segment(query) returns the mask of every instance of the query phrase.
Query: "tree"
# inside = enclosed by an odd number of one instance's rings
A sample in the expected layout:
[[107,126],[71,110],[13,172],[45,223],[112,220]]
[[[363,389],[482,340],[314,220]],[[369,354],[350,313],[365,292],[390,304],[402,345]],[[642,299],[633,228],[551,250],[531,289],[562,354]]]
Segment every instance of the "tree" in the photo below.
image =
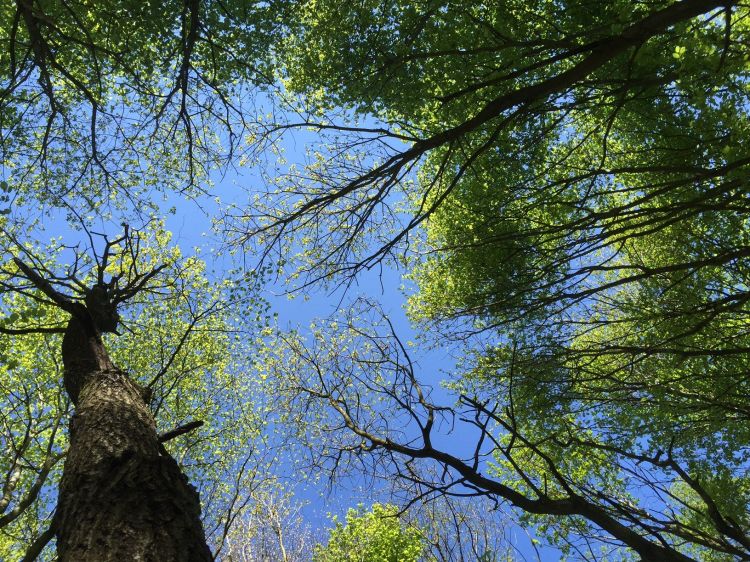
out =
[[272,44],[283,31],[291,15],[287,2],[257,3],[204,1],[145,3],[126,0],[106,3],[61,1],[26,0],[2,5],[0,12],[0,146],[6,178],[14,192],[29,193],[55,206],[76,200],[80,209],[97,209],[104,191],[111,204],[116,199],[154,203],[154,192],[172,189],[186,190],[195,196],[210,170],[228,164],[244,142],[245,97],[254,86],[272,82],[268,65]]
[[[710,67],[718,84],[729,84],[724,109],[734,115],[741,100],[744,63],[739,49],[744,33],[744,14],[740,7],[726,43],[718,7],[726,5],[729,15],[735,2],[709,3],[694,1],[642,6],[633,12],[630,3],[611,3],[604,9],[582,2],[550,6],[510,2],[494,5],[433,2],[417,8],[396,2],[343,6],[333,0],[303,6],[298,28],[288,36],[283,50],[285,86],[306,96],[308,116],[300,122],[255,124],[272,142],[281,131],[299,126],[338,133],[334,140],[323,137],[323,145],[308,166],[283,180],[269,208],[248,209],[247,235],[264,234],[274,242],[296,234],[308,237],[318,223],[322,254],[310,253],[310,273],[322,278],[328,270],[355,271],[371,266],[400,247],[465,178],[469,184],[476,168],[487,164],[493,147],[504,149],[492,169],[507,165],[507,189],[545,191],[533,180],[556,162],[535,161],[551,146],[565,142],[575,148],[577,138],[589,138],[591,142],[576,149],[579,154],[594,152],[602,138],[593,133],[606,127],[612,96],[637,104],[656,97],[661,88],[679,76],[681,87],[697,88]],[[383,120],[382,127],[347,126],[327,118],[324,112],[338,106]],[[695,32],[713,60],[686,66],[673,53]],[[619,170],[604,166],[569,178],[571,186],[615,174]],[[397,231],[366,241],[369,223],[381,219]],[[411,198],[413,217],[400,217],[395,203],[400,190]],[[580,127],[578,117],[599,118],[577,137],[568,138],[561,133]],[[685,170],[684,182],[707,175],[699,168]],[[419,166],[423,171],[415,190],[407,180]],[[741,159],[727,169],[718,168],[709,178],[726,173],[746,163]],[[689,91],[686,100],[706,98],[703,91]],[[512,164],[527,163],[528,170],[520,177]],[[670,172],[666,169],[635,169],[631,173]],[[669,104],[665,103],[664,112],[680,111]],[[287,213],[274,207],[287,202]],[[345,132],[357,135],[346,144]]]
[[[500,509],[497,503],[488,499],[484,501],[480,498],[472,498],[468,501],[444,495],[438,495],[425,502],[414,504],[401,516],[423,531],[425,550],[421,559],[430,562],[468,562],[472,561],[493,562],[536,559],[525,555],[518,537],[513,535],[520,529],[509,524],[512,519],[509,514]],[[528,551],[532,552],[536,551],[536,545],[531,538]]]
[[[0,329],[5,335],[21,340],[10,349],[31,354],[2,356],[7,378],[7,444],[12,455],[3,488],[4,508],[11,507],[0,527],[16,536],[16,549],[24,542],[31,543],[24,559],[32,560],[55,534],[60,560],[107,560],[113,557],[164,556],[170,559],[212,559],[201,522],[198,494],[167,449],[168,442],[197,429],[205,422],[185,417],[200,415],[212,426],[180,452],[181,460],[189,469],[191,459],[209,464],[201,476],[230,480],[204,489],[208,526],[232,520],[241,506],[242,494],[256,476],[253,465],[263,459],[250,445],[263,415],[247,407],[248,393],[241,398],[241,410],[231,400],[244,386],[227,370],[233,348],[225,334],[243,329],[241,322],[230,329],[227,314],[231,306],[254,307],[253,291],[242,291],[228,299],[227,286],[214,290],[202,276],[203,266],[197,259],[181,259],[178,250],[168,248],[168,236],[157,227],[149,231],[150,244],[142,244],[143,234],[128,230],[115,240],[104,239],[99,254],[76,253],[73,263],[61,276],[26,246],[10,244],[17,255],[3,269],[4,304],[12,311]],[[49,527],[35,541],[20,539],[26,517],[37,525],[44,521],[44,503],[38,495],[61,458],[66,458],[58,494],[48,493],[46,501],[56,505]],[[123,308],[128,311],[124,325],[134,337],[129,346],[113,346],[122,363],[141,372],[131,375],[116,366],[103,342],[102,330],[115,331]],[[70,409],[66,394],[75,407],[68,450],[63,422]],[[54,364],[61,343],[63,368],[44,373],[45,365]],[[159,433],[155,420],[157,413],[163,424],[182,423]],[[218,553],[223,535],[208,527]],[[63,334],[63,338],[40,340],[38,334]],[[35,379],[23,380],[25,372],[37,373]],[[235,495],[232,502],[221,499],[229,491]],[[224,432],[232,432],[218,444],[215,439]],[[220,410],[223,419],[213,419]]]
[[[308,348],[290,335],[286,345],[300,373],[289,390],[332,409],[324,431],[351,433],[326,450],[332,467],[339,455],[372,456],[415,485],[414,493],[473,493],[505,500],[527,512],[529,524],[585,559],[622,546],[648,560],[748,557],[747,437],[747,304],[748,65],[742,45],[748,41],[748,7],[740,2],[559,3],[367,2],[354,5],[322,1],[302,13],[300,30],[287,41],[286,87],[306,94],[311,110],[298,124],[326,132],[336,142],[315,154],[307,167],[277,185],[277,197],[289,207],[248,211],[246,231],[286,250],[303,247],[297,271],[305,283],[342,281],[393,256],[405,262],[418,289],[410,298],[411,318],[440,345],[467,344],[452,386],[458,405],[441,406],[427,398],[402,349],[382,321],[370,329],[352,316],[317,334]],[[476,450],[459,455],[435,445],[439,413],[465,419],[477,432]],[[350,115],[370,114],[381,121],[371,126],[333,120],[332,106],[346,106]],[[410,471],[413,464],[432,460],[446,472],[446,481]],[[270,138],[296,123],[283,123],[263,129]],[[366,377],[373,366],[389,374],[373,381]]]
[[393,506],[375,503],[370,512],[364,512],[362,508],[349,510],[346,515],[344,524],[334,519],[335,527],[331,529],[328,543],[324,546],[319,544],[312,557],[315,562],[331,562],[335,561],[368,562],[382,561],[393,562],[417,562],[423,549],[421,530],[403,526],[398,517],[398,510]]
[[[408,265],[420,291],[411,298],[411,316],[441,343],[466,340],[465,359],[452,383],[459,404],[442,407],[429,399],[391,328],[374,319],[371,328],[346,320],[347,336],[331,325],[331,339],[343,345],[316,356],[291,335],[284,341],[294,360],[269,363],[270,370],[299,365],[286,395],[306,406],[297,419],[309,422],[309,401],[330,406],[337,422],[322,426],[341,439],[320,450],[321,458],[380,459],[414,488],[413,500],[425,494],[472,493],[510,502],[529,513],[529,523],[586,558],[597,548],[629,549],[646,559],[747,557],[747,349],[746,197],[748,180],[747,60],[748,6],[738,1],[561,2],[341,1],[273,2],[102,3],[22,1],[1,8],[0,144],[3,159],[2,212],[21,224],[34,209],[62,208],[74,220],[145,217],[157,206],[156,187],[196,194],[197,182],[239,150],[252,123],[255,136],[275,143],[286,129],[313,128],[327,144],[305,167],[277,180],[272,197],[261,197],[227,226],[289,262],[293,250],[303,248],[298,271],[303,283],[351,280],[354,274],[396,256]],[[55,444],[65,399],[54,409],[33,412],[32,388],[54,401],[54,384],[8,386],[14,405],[8,418],[9,463],[0,505],[6,510],[23,489],[8,525],[18,525],[39,493],[36,479],[55,472],[64,452]],[[98,334],[116,322],[113,294],[101,300],[106,275],[77,282],[17,252],[6,266],[9,287],[48,300],[75,320],[68,342],[89,331],[91,366],[111,367]],[[280,75],[287,93],[306,95],[299,122],[248,121],[239,102],[246,86],[273,82]],[[474,449],[460,457],[435,445],[436,418],[465,417],[479,435]],[[33,307],[24,307],[5,332],[14,338],[30,328],[61,331],[60,318],[37,327]],[[340,358],[349,341],[361,339],[374,362],[364,363],[356,346]],[[75,400],[84,382],[71,375],[68,385]],[[433,466],[412,473],[419,461]],[[366,378],[374,368],[383,378]]]
[[[88,391],[91,372],[110,372],[111,381],[146,437],[140,440],[124,426],[128,419],[113,415],[107,422],[125,434],[113,449],[101,453],[121,469],[119,486],[132,485],[130,477],[167,479],[159,487],[182,506],[170,536],[162,536],[162,555],[169,557],[168,541],[205,559],[208,552],[199,523],[197,498],[156,436],[155,415],[160,423],[183,422],[190,411],[215,417],[215,425],[182,437],[181,460],[186,470],[217,477],[203,489],[209,535],[218,553],[236,511],[243,508],[242,488],[249,485],[262,456],[247,443],[257,436],[261,414],[227,390],[232,382],[235,394],[247,389],[245,382],[231,379],[229,354],[239,347],[227,334],[243,332],[233,320],[230,303],[254,310],[254,275],[247,276],[247,287],[208,286],[200,260],[136,265],[137,260],[154,252],[127,235],[104,248],[112,251],[111,272],[94,248],[91,224],[149,223],[167,194],[201,195],[209,172],[225,166],[244,145],[245,104],[249,90],[272,79],[267,73],[271,44],[283,29],[287,3],[203,2],[144,3],[127,1],[110,3],[25,0],[0,6],[0,222],[3,250],[3,350],[3,405],[7,404],[2,445],[10,452],[3,466],[1,545],[18,559],[27,545],[32,559],[57,531],[60,557],[79,559],[69,542],[78,531],[97,534],[100,527],[85,528],[87,519],[74,510],[115,493],[117,479],[93,478],[85,487],[77,476],[93,476],[94,446],[105,427],[92,428],[82,421],[69,451],[63,422],[70,412],[70,397],[78,408],[110,407]],[[88,263],[82,251],[68,267],[46,261],[38,251],[40,224],[64,216],[79,233],[84,228],[91,242]],[[142,337],[138,343],[104,342],[102,334],[115,328],[123,305],[135,314],[127,325]],[[64,457],[66,466],[59,508],[48,529],[43,526],[57,497],[50,489]],[[54,352],[64,331],[64,357],[68,396],[60,390]],[[109,531],[124,517],[136,522],[137,510],[118,512],[114,503],[98,515],[110,514]],[[139,495],[158,511],[159,494],[146,494],[143,487]],[[150,540],[145,535],[118,546],[125,549]],[[148,386],[152,399],[140,398],[138,385]],[[133,383],[119,366],[135,367]],[[192,536],[192,545],[179,539],[183,530]],[[105,533],[100,541],[98,548],[108,548]]]
[[310,527],[306,524],[302,512],[303,504],[295,499],[291,493],[282,491],[275,486],[269,489],[262,489],[252,495],[252,507],[233,525],[227,540],[229,546],[226,558],[228,562],[310,562],[314,544]]
[[[16,256],[12,260],[18,271],[14,275],[29,284],[17,290],[27,292],[32,288],[42,294],[32,296],[43,304],[54,305],[70,315],[62,340],[62,356],[65,391],[76,408],[76,416],[71,421],[71,443],[61,481],[57,510],[54,519],[60,560],[102,560],[129,557],[155,556],[160,553],[176,558],[207,561],[211,558],[200,521],[200,503],[195,490],[190,487],[175,461],[160,445],[155,423],[148,407],[149,395],[110,360],[101,334],[115,332],[120,320],[117,309],[120,304],[148,287],[161,268],[143,272],[137,267],[138,247],[126,229],[123,236],[105,244],[101,257],[96,255],[95,283],[87,284],[79,278],[77,268],[62,278],[49,271],[30,266]],[[122,266],[110,280],[106,278],[113,247],[120,247],[123,254],[133,258],[129,269]],[[64,294],[56,285],[75,290],[74,294]],[[133,537],[128,541],[118,540],[122,535]]]
[[[438,403],[417,379],[414,364],[386,317],[370,302],[354,306],[328,322],[317,324],[309,342],[294,334],[281,335],[271,346],[263,364],[278,395],[289,401],[284,419],[300,427],[298,434],[314,447],[317,470],[341,477],[348,470],[364,470],[375,476],[400,479],[402,500],[414,504],[438,496],[482,496],[506,502],[528,513],[524,521],[548,533],[559,545],[588,560],[625,545],[645,560],[691,560],[691,554],[707,560],[741,553],[746,500],[742,478],[726,472],[712,476],[703,472],[699,480],[680,464],[675,447],[651,456],[606,444],[607,435],[563,433],[555,426],[561,423],[554,409],[566,406],[549,403],[539,417],[550,425],[531,436],[537,410],[527,409],[526,401],[544,401],[547,396],[527,396],[512,392],[507,406],[479,401],[477,395],[461,394],[456,405]],[[461,444],[452,446],[439,429],[448,426],[461,435]],[[489,380],[484,394],[502,401],[502,392]],[[469,377],[453,384],[459,392],[477,380]],[[515,379],[524,373],[508,373]]]

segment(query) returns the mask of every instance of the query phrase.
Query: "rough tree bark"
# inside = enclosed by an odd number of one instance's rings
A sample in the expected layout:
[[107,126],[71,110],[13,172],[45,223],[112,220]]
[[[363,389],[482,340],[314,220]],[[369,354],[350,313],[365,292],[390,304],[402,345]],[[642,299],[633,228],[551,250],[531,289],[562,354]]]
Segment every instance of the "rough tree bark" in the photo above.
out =
[[101,333],[115,331],[118,320],[116,306],[106,286],[96,285],[88,291],[83,302],[69,300],[33,271],[17,261],[27,277],[59,306],[71,314],[63,339],[62,349],[65,388],[76,408],[70,422],[70,445],[64,466],[54,524],[56,531],[58,557],[61,562],[92,562],[159,561],[200,562],[213,560],[201,523],[199,495],[160,441],[144,390],[110,360]]
[[63,344],[63,358],[65,369],[65,386],[77,409],[70,422],[70,446],[61,481],[57,512],[57,546],[60,561],[97,561],[152,560],[197,561],[212,560],[200,521],[200,505],[198,495],[173,459],[159,442],[156,425],[140,387],[110,361],[98,330],[75,317],[68,323]]

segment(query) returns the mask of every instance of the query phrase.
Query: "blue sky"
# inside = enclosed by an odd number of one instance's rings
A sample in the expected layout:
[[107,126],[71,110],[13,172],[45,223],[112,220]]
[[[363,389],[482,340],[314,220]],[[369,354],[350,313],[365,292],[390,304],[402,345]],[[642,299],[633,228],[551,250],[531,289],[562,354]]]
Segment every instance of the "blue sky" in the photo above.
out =
[[[337,288],[330,290],[315,285],[304,293],[288,294],[282,279],[265,287],[262,294],[270,303],[280,329],[305,329],[313,320],[333,315],[340,306],[344,306],[361,296],[377,301],[388,316],[402,341],[418,342],[419,336],[406,317],[403,272],[384,265],[382,269],[362,272],[347,289]],[[202,247],[201,253],[219,272],[245,259],[247,264],[253,264],[253,256],[231,256],[220,250],[222,243],[221,236],[212,231],[211,209],[216,207],[214,201],[205,201],[200,207],[192,203],[169,198],[164,207],[175,206],[176,212],[167,216],[167,226],[173,233],[175,242],[186,251],[190,248]],[[342,517],[348,508],[362,504],[366,507],[374,501],[384,501],[383,490],[372,489],[370,480],[355,479],[341,482],[332,491],[322,484],[301,483],[295,491],[297,497],[308,503],[303,512],[310,525],[320,528],[330,526],[329,515]],[[441,383],[455,366],[454,354],[457,350],[441,346],[427,347],[417,344],[409,351],[416,363],[420,382],[432,389],[435,402],[449,407],[456,398],[442,387]],[[213,192],[221,197],[221,205],[241,203],[262,179],[251,169],[241,169],[216,178]],[[559,550],[538,545],[535,550],[528,540],[533,533],[508,520],[506,527],[497,530],[513,540],[520,556],[530,560],[560,560]],[[467,456],[472,452],[477,435],[467,424],[456,423],[451,429],[445,424],[442,432],[437,435],[436,444],[453,453],[464,452]],[[302,147],[293,143],[294,150],[303,151]],[[512,509],[506,506],[505,513],[512,513]]]
[[[252,168],[237,168],[213,177],[209,195],[197,201],[189,201],[175,194],[167,194],[159,204],[168,228],[173,234],[173,242],[181,247],[184,254],[192,254],[197,248],[217,277],[240,263],[254,265],[254,255],[229,254],[220,234],[213,230],[213,220],[226,205],[241,205],[263,181],[259,172]],[[347,289],[314,286],[304,293],[286,294],[287,289],[282,280],[268,285],[261,292],[276,314],[279,329],[304,329],[314,319],[327,317],[362,295],[378,302],[392,323],[402,341],[418,341],[419,337],[406,317],[403,273],[384,263],[383,268],[362,272]],[[328,514],[343,515],[347,508],[384,499],[382,491],[370,488],[371,481],[359,480],[355,478],[330,491],[321,485],[303,483],[295,490],[299,498],[309,502],[304,512],[312,527],[329,527]],[[443,346],[427,347],[416,345],[409,351],[415,361],[420,382],[432,389],[435,402],[450,407],[455,398],[441,387],[441,383],[454,367],[453,350]],[[452,428],[446,427],[435,443],[451,452],[470,454],[477,435],[465,424],[458,423]],[[44,221],[44,233],[38,239],[61,237],[66,245],[85,240],[83,232],[73,230],[63,216]],[[516,539],[519,552],[530,560],[536,559],[536,553],[530,545],[526,532],[510,522],[505,529],[499,530]],[[304,153],[304,142],[293,140],[287,143],[285,156],[291,161],[302,160]],[[101,222],[93,228],[111,236],[120,231],[120,220],[109,223]],[[560,558],[558,550],[541,548],[542,560],[556,560]]]

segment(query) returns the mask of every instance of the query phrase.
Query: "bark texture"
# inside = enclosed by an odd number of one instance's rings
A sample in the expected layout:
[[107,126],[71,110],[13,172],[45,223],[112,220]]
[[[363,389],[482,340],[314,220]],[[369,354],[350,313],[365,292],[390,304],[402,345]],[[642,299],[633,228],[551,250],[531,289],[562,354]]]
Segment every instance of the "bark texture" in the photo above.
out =
[[77,409],[70,422],[70,445],[60,486],[56,519],[58,556],[61,562],[212,561],[201,523],[199,497],[175,461],[159,442],[155,422],[140,387],[110,361],[92,316],[75,315],[69,323],[63,342],[63,359],[65,367],[65,386]]

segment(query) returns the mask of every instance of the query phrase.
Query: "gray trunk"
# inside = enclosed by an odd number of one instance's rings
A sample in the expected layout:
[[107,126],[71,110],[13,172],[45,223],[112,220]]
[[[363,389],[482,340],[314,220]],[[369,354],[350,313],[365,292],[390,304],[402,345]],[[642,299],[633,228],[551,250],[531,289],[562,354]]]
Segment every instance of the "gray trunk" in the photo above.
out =
[[63,343],[63,359],[65,366],[65,386],[77,409],[70,424],[70,445],[60,486],[56,519],[58,556],[61,562],[212,561],[201,523],[199,497],[175,461],[159,442],[155,422],[140,387],[110,362],[98,331],[74,318],[68,326]]

